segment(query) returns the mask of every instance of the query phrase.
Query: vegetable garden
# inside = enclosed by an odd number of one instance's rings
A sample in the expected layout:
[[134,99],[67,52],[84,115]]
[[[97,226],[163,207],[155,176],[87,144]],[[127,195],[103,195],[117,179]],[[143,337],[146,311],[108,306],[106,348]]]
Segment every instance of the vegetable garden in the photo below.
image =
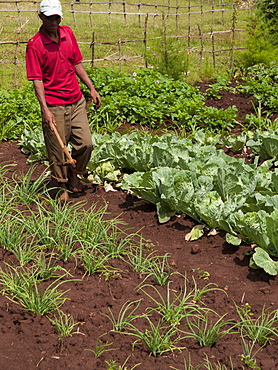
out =
[[131,76],[103,69],[89,71],[105,103],[97,113],[88,105],[95,149],[88,168],[87,190],[79,196],[73,195],[70,204],[61,204],[55,200],[57,185],[49,178],[36,103],[29,86],[8,92],[1,102],[1,237],[1,344],[3,348],[0,363],[5,369],[23,368],[60,369],[68,368],[97,369],[273,369],[277,368],[277,222],[277,66],[273,64],[268,67],[257,66],[233,83],[223,75],[215,81],[194,86],[167,78],[156,72],[139,70]]
[[[86,187],[82,194],[71,194],[71,202],[65,203],[56,200],[60,190],[49,174],[41,128],[39,107],[31,84],[25,83],[13,89],[3,88],[9,84],[4,81],[0,94],[0,254],[0,289],[1,369],[81,369],[128,370],[137,369],[178,370],[277,369],[278,324],[277,289],[278,257],[278,149],[278,69],[276,47],[276,1],[262,2],[257,3],[262,18],[252,19],[249,47],[236,68],[213,75],[211,81],[186,83],[188,73],[178,69],[182,55],[176,45],[170,47],[165,32],[164,45],[167,54],[149,69],[136,67],[128,74],[100,66],[87,70],[104,102],[99,110],[95,110],[84,87],[94,148],[86,177],[81,179]],[[232,2],[234,24],[237,6],[249,7],[252,2]],[[213,56],[217,54],[212,36]],[[205,4],[214,7],[213,1]]]

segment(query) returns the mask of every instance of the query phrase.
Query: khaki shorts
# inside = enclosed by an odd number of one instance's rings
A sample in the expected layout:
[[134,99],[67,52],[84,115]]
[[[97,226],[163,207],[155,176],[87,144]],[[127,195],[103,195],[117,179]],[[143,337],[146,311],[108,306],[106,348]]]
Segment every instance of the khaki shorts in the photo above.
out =
[[[76,161],[76,167],[72,169],[75,173],[80,174],[86,173],[86,167],[90,158],[92,150],[92,141],[86,110],[86,102],[83,95],[80,100],[74,103],[65,106],[49,107],[55,118],[57,130],[60,134],[61,138],[65,145],[71,144],[72,150],[72,156]],[[61,166],[61,163],[65,163],[67,161],[54,133],[49,128],[48,123],[42,122],[43,130],[46,147],[52,175],[58,182],[67,182],[67,166]]]

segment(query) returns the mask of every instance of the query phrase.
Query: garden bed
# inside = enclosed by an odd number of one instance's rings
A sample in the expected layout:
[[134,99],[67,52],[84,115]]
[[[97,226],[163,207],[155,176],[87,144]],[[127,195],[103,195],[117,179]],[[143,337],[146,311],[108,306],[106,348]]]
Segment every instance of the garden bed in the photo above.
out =
[[[121,367],[112,367],[113,361],[122,366],[127,359],[126,369],[130,370],[138,363],[137,369],[148,370],[185,369],[184,358],[188,359],[190,353],[192,365],[201,364],[206,357],[211,364],[219,362],[231,370],[230,355],[235,369],[248,368],[241,356],[244,354],[243,342],[250,347],[253,343],[246,337],[241,337],[240,333],[227,334],[218,340],[214,345],[202,347],[193,338],[181,339],[177,345],[181,350],[176,349],[154,356],[144,344],[135,343],[136,337],[112,331],[112,324],[107,316],[112,312],[116,316],[125,302],[143,299],[136,313],[141,315],[147,312],[148,307],[155,307],[150,295],[157,298],[156,291],[149,286],[138,291],[138,286],[143,283],[146,276],[135,271],[124,259],[114,258],[109,261],[110,273],[84,274],[83,266],[70,257],[67,261],[61,261],[61,266],[72,274],[71,278],[79,281],[66,282],[63,286],[63,290],[70,289],[66,294],[67,299],[61,308],[65,313],[73,316],[76,325],[71,336],[59,339],[57,331],[46,316],[37,315],[24,309],[4,296],[0,295],[0,316],[1,344],[0,368],[8,369],[121,369]],[[199,289],[206,287],[214,288],[203,295],[201,306],[210,308],[221,316],[226,314],[225,320],[238,321],[238,317],[235,305],[249,307],[255,318],[260,315],[264,306],[271,311],[277,308],[277,278],[268,275],[262,270],[249,269],[249,258],[247,254],[251,251],[251,246],[244,243],[237,247],[226,243],[223,232],[210,236],[207,229],[201,239],[194,241],[186,241],[185,236],[197,223],[183,214],[172,217],[170,221],[164,224],[158,222],[155,206],[121,190],[106,192],[103,186],[90,185],[82,195],[72,197],[72,205],[85,200],[83,207],[88,210],[95,203],[98,209],[107,204],[106,219],[120,218],[126,224],[120,226],[128,233],[138,233],[144,237],[144,246],[162,256],[168,253],[168,262],[173,272],[180,272],[170,276],[170,291],[178,294],[184,286],[184,278],[186,274],[188,291],[193,290],[196,283]],[[17,142],[0,142],[0,160],[2,165],[9,164],[8,177],[27,174],[30,166],[26,165],[26,156],[22,154]],[[208,100],[206,104],[220,108],[226,108],[231,105],[237,105],[239,120],[254,111],[250,100],[225,91],[220,100]],[[255,354],[259,347],[256,343],[253,352],[258,368],[265,370],[278,368],[277,351],[277,336]],[[5,263],[16,264],[14,254],[1,247],[1,268]],[[142,332],[150,328],[142,317],[135,320],[137,329]],[[144,283],[154,286],[165,296],[166,286],[159,288],[152,275]],[[32,175],[35,180],[43,170],[43,166],[38,166]],[[156,323],[160,318],[159,312],[152,312],[152,318]],[[243,153],[236,153],[238,157]]]

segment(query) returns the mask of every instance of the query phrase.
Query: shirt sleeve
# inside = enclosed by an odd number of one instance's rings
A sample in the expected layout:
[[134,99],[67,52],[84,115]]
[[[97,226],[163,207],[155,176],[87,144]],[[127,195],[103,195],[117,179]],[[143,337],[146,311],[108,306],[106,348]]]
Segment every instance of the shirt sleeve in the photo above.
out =
[[43,78],[42,70],[41,66],[36,50],[31,46],[32,40],[28,42],[26,50],[26,65],[27,79],[30,80],[37,80],[35,79],[42,80]]
[[78,64],[83,61],[83,57],[82,55],[77,42],[73,32],[69,27],[69,32],[71,39],[73,47],[75,58],[74,64]]

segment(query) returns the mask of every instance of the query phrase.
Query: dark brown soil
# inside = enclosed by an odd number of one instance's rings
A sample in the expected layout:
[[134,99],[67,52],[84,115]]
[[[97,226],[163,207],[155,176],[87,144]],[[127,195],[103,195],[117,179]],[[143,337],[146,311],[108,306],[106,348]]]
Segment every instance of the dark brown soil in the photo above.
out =
[[[64,287],[70,289],[66,296],[71,299],[66,301],[62,307],[63,311],[74,316],[75,322],[81,322],[75,328],[75,334],[60,341],[55,329],[47,318],[38,316],[23,309],[3,296],[0,296],[0,369],[6,370],[57,369],[80,369],[84,370],[109,369],[107,362],[113,360],[122,365],[129,356],[125,369],[129,370],[138,363],[136,369],[147,370],[185,369],[184,360],[190,355],[193,366],[202,363],[206,354],[212,363],[219,361],[230,369],[229,357],[231,356],[235,369],[248,369],[240,357],[243,353],[242,342],[239,334],[231,334],[219,339],[213,347],[200,347],[194,339],[184,339],[178,344],[184,349],[156,356],[150,355],[146,346],[138,343],[133,346],[135,337],[112,332],[111,322],[104,314],[108,314],[110,309],[116,316],[124,302],[143,299],[138,312],[144,312],[147,307],[154,306],[146,295],[136,289],[144,279],[125,262],[119,259],[110,261],[111,265],[120,269],[120,274],[107,280],[104,275],[83,276],[83,270],[75,268],[74,261],[65,262],[63,267],[71,271],[75,277],[81,280]],[[271,310],[277,309],[277,295],[278,291],[277,278],[269,276],[261,270],[253,270],[248,267],[249,257],[243,253],[250,250],[250,246],[244,244],[238,247],[227,244],[222,233],[208,237],[208,230],[200,240],[189,242],[185,241],[185,236],[196,223],[185,215],[175,216],[167,224],[159,224],[157,218],[154,205],[134,203],[134,198],[122,191],[106,192],[102,186],[96,187],[90,186],[85,193],[71,200],[77,202],[87,199],[87,207],[95,203],[108,205],[109,219],[118,216],[125,221],[130,232],[139,231],[160,256],[169,253],[169,260],[172,268],[182,274],[187,273],[189,290],[193,288],[192,274],[200,288],[210,283],[215,284],[222,289],[209,291],[203,299],[204,305],[214,310],[220,315],[228,314],[226,318],[238,320],[234,303],[238,305],[249,304],[255,317],[260,313],[264,305]],[[26,158],[16,143],[3,141],[0,145],[0,162],[12,164],[10,172],[26,173],[30,167],[26,165]],[[263,370],[271,370],[278,369],[278,341],[276,337],[269,343],[256,354],[257,365]],[[210,100],[206,104],[225,108],[230,105],[237,105],[240,119],[254,111],[250,100],[225,92],[221,100]],[[102,343],[110,344],[106,349],[115,349],[105,352],[97,358],[91,350],[96,350],[97,339],[101,336]],[[183,278],[173,274],[171,288],[178,290],[183,284]],[[11,254],[1,247],[0,252],[1,264],[10,260]],[[149,329],[144,320],[137,320],[136,326],[142,330]],[[43,167],[39,166],[34,173],[34,177],[39,175]],[[147,283],[155,284],[154,279],[148,278]],[[156,286],[159,290],[165,292],[165,288]],[[204,274],[209,278],[204,280]],[[246,343],[251,344],[246,337]],[[259,348],[256,344],[254,351]],[[153,318],[158,319],[154,313]]]

